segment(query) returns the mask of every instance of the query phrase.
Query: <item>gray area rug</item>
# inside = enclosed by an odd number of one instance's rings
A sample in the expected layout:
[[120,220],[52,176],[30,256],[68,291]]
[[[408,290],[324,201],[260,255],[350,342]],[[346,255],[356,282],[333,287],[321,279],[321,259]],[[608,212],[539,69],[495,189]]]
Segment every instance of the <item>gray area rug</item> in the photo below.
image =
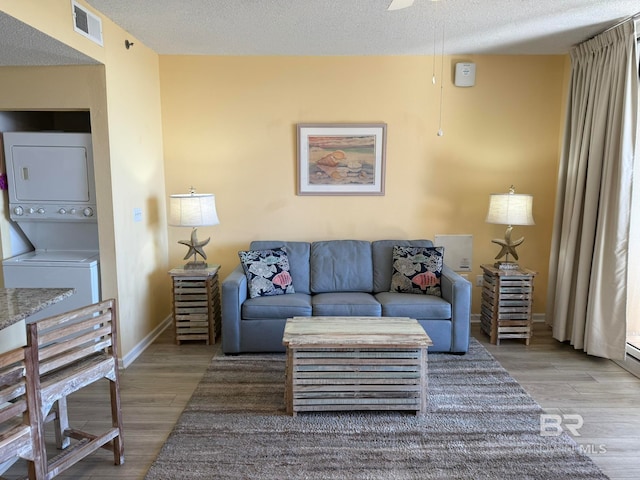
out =
[[421,418],[409,413],[358,412],[346,413],[303,413],[294,418],[285,414],[284,399],[285,355],[248,355],[215,357],[178,422],[146,476],[147,480],[174,479],[531,479],[608,479],[568,435],[544,436],[540,435],[540,407],[478,342],[472,338],[469,354],[463,356],[429,354],[429,412]]

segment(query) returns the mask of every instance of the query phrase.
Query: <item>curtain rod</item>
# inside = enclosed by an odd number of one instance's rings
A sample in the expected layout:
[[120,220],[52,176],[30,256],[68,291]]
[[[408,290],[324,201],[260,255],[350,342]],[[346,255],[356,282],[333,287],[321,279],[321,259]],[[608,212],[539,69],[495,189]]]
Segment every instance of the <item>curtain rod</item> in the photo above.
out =
[[598,34],[599,35],[603,33],[607,32],[617,27],[630,20],[635,20],[633,21],[640,19],[640,12],[638,12],[626,18],[609,27],[603,31]]

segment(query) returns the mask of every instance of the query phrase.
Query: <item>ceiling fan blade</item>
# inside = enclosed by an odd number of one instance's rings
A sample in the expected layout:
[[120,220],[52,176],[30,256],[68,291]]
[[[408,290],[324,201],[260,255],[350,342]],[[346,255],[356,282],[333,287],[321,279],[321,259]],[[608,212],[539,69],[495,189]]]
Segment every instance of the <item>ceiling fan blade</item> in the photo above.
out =
[[398,10],[406,8],[412,6],[414,2],[414,0],[392,0],[392,1],[388,8],[389,11]]

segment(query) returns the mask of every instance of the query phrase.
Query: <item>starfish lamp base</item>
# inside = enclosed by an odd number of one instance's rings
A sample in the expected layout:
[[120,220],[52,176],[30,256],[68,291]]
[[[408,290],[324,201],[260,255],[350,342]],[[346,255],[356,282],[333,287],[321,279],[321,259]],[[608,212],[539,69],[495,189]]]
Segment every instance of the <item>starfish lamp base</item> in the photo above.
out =
[[[210,237],[200,242],[197,238],[197,229],[193,227],[190,240],[181,240],[177,243],[190,247],[183,260],[193,257],[193,260],[184,265],[184,269],[189,270],[199,270],[206,269],[208,266],[206,262],[207,257],[203,247],[209,243]],[[198,261],[197,258],[198,254],[203,260]]]
[[182,267],[186,270],[203,270],[208,268],[208,266],[207,262],[203,261],[191,261],[187,263]]
[[[510,224],[506,230],[504,239],[493,239],[492,242],[501,246],[501,249],[494,259],[499,260],[493,265],[496,267],[505,270],[511,270],[519,268],[518,264],[509,261],[509,254],[516,260],[518,260],[518,256],[516,248],[524,242],[524,237],[513,241],[511,237],[513,227]],[[499,261],[501,257],[505,257],[505,261]]]
[[514,262],[504,261],[499,261],[494,264],[494,267],[503,270],[518,270],[519,268],[519,264]]

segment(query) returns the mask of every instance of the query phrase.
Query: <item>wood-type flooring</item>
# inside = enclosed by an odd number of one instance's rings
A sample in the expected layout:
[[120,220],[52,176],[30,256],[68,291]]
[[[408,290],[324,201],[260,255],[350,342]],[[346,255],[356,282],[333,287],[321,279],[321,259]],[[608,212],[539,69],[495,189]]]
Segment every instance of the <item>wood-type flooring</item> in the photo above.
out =
[[[473,323],[471,332],[549,414],[558,415],[562,422],[557,424],[565,430],[573,427],[580,434],[574,438],[611,479],[640,479],[640,462],[636,453],[640,450],[640,380],[613,362],[588,356],[552,339],[550,329],[542,324],[534,324],[534,336],[529,347],[521,340],[503,340],[499,346],[490,345],[487,336],[480,332],[479,324]],[[100,450],[56,478],[80,480],[142,480],[189,399],[214,354],[219,354],[220,344],[209,346],[193,342],[178,346],[173,343],[172,330],[168,329],[131,365],[121,373],[121,393],[125,427],[125,465],[114,467],[111,452]],[[72,426],[74,417],[81,415],[92,420],[82,423],[76,422],[76,426],[91,431],[91,424],[108,422],[108,387],[106,381],[73,395],[69,400]],[[6,479],[21,469],[19,464],[6,474]]]

